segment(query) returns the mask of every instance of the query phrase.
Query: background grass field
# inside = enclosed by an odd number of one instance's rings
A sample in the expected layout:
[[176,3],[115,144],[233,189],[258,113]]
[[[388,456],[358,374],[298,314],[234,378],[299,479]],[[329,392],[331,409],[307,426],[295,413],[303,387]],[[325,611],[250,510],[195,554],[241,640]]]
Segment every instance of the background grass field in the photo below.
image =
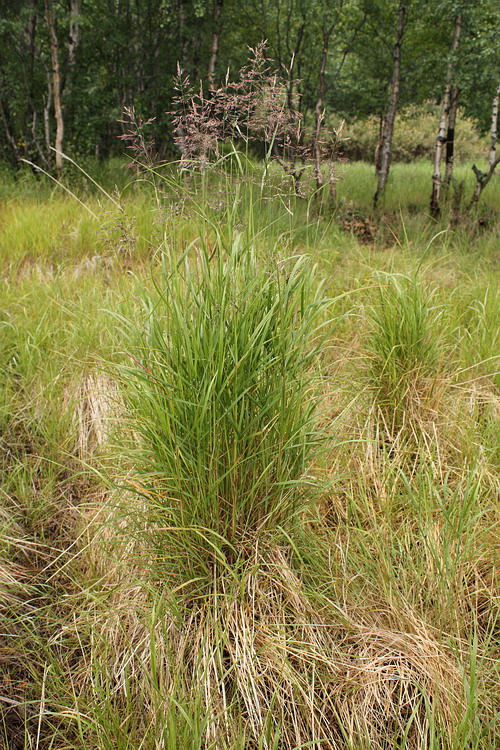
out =
[[[283,188],[225,176],[183,185],[170,178],[152,185],[131,180],[116,163],[97,176],[108,197],[75,175],[66,182],[73,194],[27,175],[16,183],[4,179],[0,209],[1,290],[0,295],[0,620],[0,742],[7,748],[445,748],[496,748],[499,741],[498,501],[500,450],[500,320],[498,179],[489,184],[479,215],[432,221],[425,215],[431,178],[428,164],[394,165],[383,214],[370,213],[375,179],[370,166],[356,163],[343,168],[337,209],[332,213],[317,200],[297,201]],[[466,167],[455,170],[468,195],[474,186]]]

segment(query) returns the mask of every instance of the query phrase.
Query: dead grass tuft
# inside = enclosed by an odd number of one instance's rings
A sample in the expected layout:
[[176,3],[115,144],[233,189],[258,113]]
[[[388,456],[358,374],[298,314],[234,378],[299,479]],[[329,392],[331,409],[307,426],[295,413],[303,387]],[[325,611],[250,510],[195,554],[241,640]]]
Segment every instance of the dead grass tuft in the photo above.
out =
[[68,399],[72,400],[75,405],[76,436],[76,445],[78,456],[83,459],[89,459],[97,449],[102,448],[108,441],[110,435],[111,421],[116,415],[118,394],[115,382],[104,373],[90,373],[82,379],[75,392],[68,395]]
[[[292,552],[283,545],[264,546],[255,541],[254,557],[233,580],[226,572],[215,571],[209,592],[189,594],[189,584],[176,594],[166,591],[162,610],[151,607],[151,590],[140,584],[140,571],[128,563],[128,583],[122,566],[107,567],[109,586],[114,575],[121,581],[113,596],[113,604],[94,619],[95,642],[106,642],[106,651],[93,654],[107,675],[112,693],[118,700],[130,699],[131,686],[142,684],[142,693],[134,698],[142,703],[145,725],[160,724],[176,702],[183,706],[196,705],[204,717],[203,747],[234,748],[244,733],[248,748],[294,748],[307,745],[333,749],[351,747],[386,748],[388,736],[408,749],[426,747],[432,720],[449,733],[462,712],[462,676],[449,652],[424,628],[419,632],[400,632],[383,626],[368,614],[370,607],[362,611],[311,593],[295,569]],[[124,541],[123,562],[131,559],[130,543]],[[88,663],[87,681],[92,682],[92,657]],[[152,687],[145,696],[144,683]]]

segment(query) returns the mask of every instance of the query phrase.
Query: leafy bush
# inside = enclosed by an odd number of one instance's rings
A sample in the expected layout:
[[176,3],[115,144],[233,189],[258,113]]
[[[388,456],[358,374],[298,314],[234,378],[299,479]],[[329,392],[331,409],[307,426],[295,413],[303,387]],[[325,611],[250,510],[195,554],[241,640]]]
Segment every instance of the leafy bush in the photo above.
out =
[[[407,107],[400,112],[395,124],[393,147],[393,161],[410,162],[420,158],[431,158],[434,154],[440,111],[440,107],[431,103],[418,106],[414,105]],[[341,144],[344,155],[354,160],[373,161],[379,135],[380,122],[378,117],[372,116],[364,120],[357,120],[345,126],[343,135],[348,139]],[[487,143],[481,136],[474,121],[458,112],[455,139],[455,158],[460,161],[471,161],[485,158]]]

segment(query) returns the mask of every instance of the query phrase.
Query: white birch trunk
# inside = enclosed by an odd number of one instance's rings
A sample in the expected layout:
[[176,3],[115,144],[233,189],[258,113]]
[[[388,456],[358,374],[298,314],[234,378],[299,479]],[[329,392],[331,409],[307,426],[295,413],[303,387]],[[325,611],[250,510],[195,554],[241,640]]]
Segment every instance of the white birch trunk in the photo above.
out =
[[500,95],[500,84],[497,89],[496,94],[493,100],[492,114],[491,129],[490,128],[491,143],[489,160],[490,166],[495,163],[496,157],[497,131],[498,121],[498,115]]
[[440,210],[439,206],[441,189],[441,163],[443,147],[446,142],[446,132],[451,99],[452,84],[455,60],[454,57],[458,48],[462,24],[462,17],[461,13],[457,18],[452,49],[453,54],[447,66],[447,75],[437,138],[436,143],[433,174],[432,179],[433,183],[430,206],[430,212],[433,217],[438,217]]

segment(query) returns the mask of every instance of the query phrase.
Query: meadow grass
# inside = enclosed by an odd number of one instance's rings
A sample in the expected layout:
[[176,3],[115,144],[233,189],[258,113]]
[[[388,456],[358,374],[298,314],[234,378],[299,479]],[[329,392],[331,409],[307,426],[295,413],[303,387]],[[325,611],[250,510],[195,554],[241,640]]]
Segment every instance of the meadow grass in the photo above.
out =
[[[164,241],[166,227],[178,237],[183,231],[187,242],[196,236],[198,207],[203,203],[205,214],[211,214],[221,228],[227,224],[227,191],[232,195],[230,225],[251,226],[252,233],[273,246],[275,238],[324,254],[330,259],[340,244],[343,253],[348,245],[356,246],[356,223],[343,221],[343,214],[353,207],[369,217],[376,179],[371,165],[360,163],[340,165],[338,188],[339,206],[333,220],[328,209],[315,201],[296,199],[290,194],[289,185],[273,167],[266,192],[261,194],[257,168],[249,165],[254,180],[231,179],[231,168],[224,179],[201,179],[186,186],[180,183],[169,165],[158,175],[137,177],[124,169],[122,161],[113,160],[108,167],[87,166],[97,181],[101,180],[106,195],[73,166],[62,182],[70,192],[42,175],[37,178],[26,168],[15,181],[10,174],[3,176],[0,198],[0,244],[2,248],[3,270],[49,260],[54,268],[85,259],[115,258],[117,253],[143,259],[151,256]],[[393,164],[384,203],[384,214],[377,223],[372,240],[380,247],[397,245],[419,248],[438,234],[433,246],[461,252],[485,262],[496,252],[496,237],[494,216],[489,214],[500,204],[499,182],[493,179],[484,192],[480,209],[481,221],[469,220],[465,212],[451,222],[447,208],[438,222],[428,217],[428,198],[431,168],[426,161],[411,165]],[[468,165],[457,165],[456,181],[465,185],[465,199],[473,193],[474,177]],[[349,231],[355,240],[350,244]]]
[[[57,191],[9,194],[1,206],[0,244],[3,259],[0,298],[0,621],[0,742],[7,748],[314,748],[484,748],[498,747],[498,473],[500,465],[498,227],[437,224],[411,208],[423,203],[423,168],[394,165],[393,178],[406,186],[387,196],[388,210],[369,243],[337,214],[281,194],[275,202],[248,184],[192,186],[181,194],[137,185],[113,194],[117,204],[80,187],[78,194],[91,211]],[[368,205],[372,176],[365,165],[349,165],[338,192],[358,206]]]

